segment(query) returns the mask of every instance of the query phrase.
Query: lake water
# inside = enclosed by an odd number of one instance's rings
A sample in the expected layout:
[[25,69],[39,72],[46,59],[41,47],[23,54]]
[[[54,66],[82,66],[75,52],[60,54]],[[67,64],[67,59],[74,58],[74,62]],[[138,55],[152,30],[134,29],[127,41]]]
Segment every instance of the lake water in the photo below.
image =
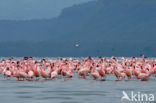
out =
[[76,73],[74,73],[74,77],[71,79],[63,79],[50,80],[46,81],[43,79],[41,77],[39,81],[16,81],[15,77],[10,80],[3,79],[3,75],[0,75],[0,103],[29,103],[125,103],[129,102],[125,100],[121,102],[121,97],[123,96],[122,91],[124,91],[130,95],[129,93],[133,90],[136,94],[138,92],[150,94],[154,94],[156,96],[156,77],[150,77],[149,81],[146,82],[142,82],[138,80],[122,81],[114,81],[117,79],[112,75],[107,76],[107,77],[106,81],[97,81],[90,79],[92,78],[84,79],[79,79]]
[[[32,82],[24,81],[16,81],[16,79],[14,79],[8,80],[4,79],[2,75],[0,77],[0,103],[10,103],[14,102],[19,103],[29,103],[27,102],[34,103],[121,103],[122,91],[126,91],[128,93],[132,91],[145,93],[152,94],[156,95],[156,77],[151,77],[149,81],[147,82],[142,82],[138,80],[122,81],[115,81],[116,79],[115,77],[111,75],[107,77],[106,81],[95,81],[91,79],[78,79],[76,73],[74,77],[74,78],[68,80],[62,79],[51,80],[45,81],[41,78],[40,81],[30,81]],[[126,99],[123,103],[127,103]]]

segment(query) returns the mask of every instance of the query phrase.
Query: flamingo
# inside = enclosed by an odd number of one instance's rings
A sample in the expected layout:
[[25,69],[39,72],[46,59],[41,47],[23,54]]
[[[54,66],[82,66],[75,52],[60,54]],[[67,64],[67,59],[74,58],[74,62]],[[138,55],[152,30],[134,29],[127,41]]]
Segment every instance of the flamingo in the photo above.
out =
[[26,76],[30,79],[28,80],[33,80],[34,76],[34,73],[31,69],[28,73],[28,76]]
[[114,69],[114,74],[119,81],[120,77],[122,77],[120,72],[116,69]]
[[139,79],[141,79],[141,81],[148,81],[149,75],[148,73],[139,73],[138,78]]
[[99,73],[96,69],[92,69],[91,74],[94,80],[96,80],[100,77]]
[[7,78],[11,77],[11,72],[9,68],[10,67],[8,67],[5,72],[5,74]]
[[106,75],[114,74],[113,75],[119,80],[124,80],[126,76],[129,79],[134,80],[131,78],[136,77],[133,79],[137,79],[143,81],[147,81],[151,75],[152,75],[156,74],[156,60],[145,59],[144,55],[142,55],[142,58],[137,58],[133,57],[129,59],[124,58],[118,59],[115,57],[110,58],[112,59],[108,59],[100,57],[101,58],[96,59],[89,57],[86,58],[81,60],[70,58],[61,58],[58,60],[50,60],[48,59],[36,60],[35,61],[33,57],[24,57],[22,61],[13,59],[15,58],[5,59],[0,62],[0,74],[5,75],[3,76],[7,78],[16,77],[18,81],[19,80],[23,79],[24,80],[34,80],[34,76],[35,77],[37,81],[37,78],[42,77],[46,79],[50,78],[51,79],[58,78],[59,76],[62,77],[71,78],[74,76],[74,72],[76,72],[77,73],[79,77],[81,77],[85,78],[90,76],[91,75],[94,80],[98,80],[99,78],[104,79],[106,79]]
[[50,78],[53,79],[58,77],[58,74],[56,70],[52,72],[51,71],[51,75]]
[[73,76],[73,72],[69,70],[68,72],[67,70],[67,76],[68,78],[72,78]]
[[19,78],[23,78],[23,82],[25,78],[26,79],[28,76],[29,75],[25,72],[23,71],[19,71],[21,72],[18,72]]
[[34,76],[36,77],[36,81],[39,76],[40,78],[40,73],[37,68],[38,68],[38,65],[36,65],[34,72]]

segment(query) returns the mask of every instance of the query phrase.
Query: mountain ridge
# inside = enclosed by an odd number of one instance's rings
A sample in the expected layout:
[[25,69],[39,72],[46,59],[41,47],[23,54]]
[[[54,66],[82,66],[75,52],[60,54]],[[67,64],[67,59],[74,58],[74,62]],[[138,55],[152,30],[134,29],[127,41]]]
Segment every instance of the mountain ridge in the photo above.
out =
[[[136,56],[142,53],[146,54],[148,56],[156,56],[155,52],[156,50],[156,44],[155,39],[156,35],[156,13],[153,11],[156,11],[156,1],[152,0],[147,2],[147,0],[117,0],[99,0],[97,1],[92,1],[84,4],[78,5],[64,9],[61,15],[57,18],[46,20],[19,21],[0,21],[0,35],[4,34],[0,39],[1,43],[0,45],[1,55],[12,55],[19,56],[23,55],[46,56],[89,56],[87,55],[96,56],[102,55],[109,56]],[[80,44],[80,47],[75,47],[76,42]],[[22,46],[14,45],[16,44],[20,44]],[[8,51],[17,51],[11,53]],[[13,42],[7,42],[11,40]],[[5,40],[5,42],[1,42]]]

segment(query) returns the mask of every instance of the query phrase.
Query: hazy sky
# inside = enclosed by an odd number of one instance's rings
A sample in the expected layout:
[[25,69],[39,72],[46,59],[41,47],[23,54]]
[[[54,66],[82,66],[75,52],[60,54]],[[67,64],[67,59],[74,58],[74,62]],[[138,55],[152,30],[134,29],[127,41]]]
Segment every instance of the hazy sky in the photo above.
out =
[[63,8],[73,6],[71,5],[83,3],[93,0],[0,0],[0,20],[6,20],[10,19],[17,20],[34,19],[37,19],[50,18],[58,16]]

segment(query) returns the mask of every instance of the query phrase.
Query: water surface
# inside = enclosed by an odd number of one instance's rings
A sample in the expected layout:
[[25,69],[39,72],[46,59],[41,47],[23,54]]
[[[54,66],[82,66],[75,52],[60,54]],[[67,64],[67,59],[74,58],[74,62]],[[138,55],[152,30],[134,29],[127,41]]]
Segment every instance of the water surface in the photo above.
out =
[[107,77],[106,81],[97,81],[90,79],[92,78],[86,79],[78,79],[77,75],[75,74],[74,78],[70,79],[63,79],[50,80],[46,81],[41,78],[40,81],[16,81],[16,79],[14,79],[8,80],[4,79],[2,75],[0,77],[0,97],[1,103],[10,103],[14,102],[19,103],[29,103],[27,102],[36,103],[98,103],[111,103],[115,102],[117,103],[121,103],[122,92],[123,90],[127,92],[127,93],[132,91],[136,92],[140,92],[152,94],[156,94],[156,81],[155,83],[156,78],[152,76],[148,82],[142,82],[138,80],[122,81],[115,81],[116,79],[115,77],[111,75]]

